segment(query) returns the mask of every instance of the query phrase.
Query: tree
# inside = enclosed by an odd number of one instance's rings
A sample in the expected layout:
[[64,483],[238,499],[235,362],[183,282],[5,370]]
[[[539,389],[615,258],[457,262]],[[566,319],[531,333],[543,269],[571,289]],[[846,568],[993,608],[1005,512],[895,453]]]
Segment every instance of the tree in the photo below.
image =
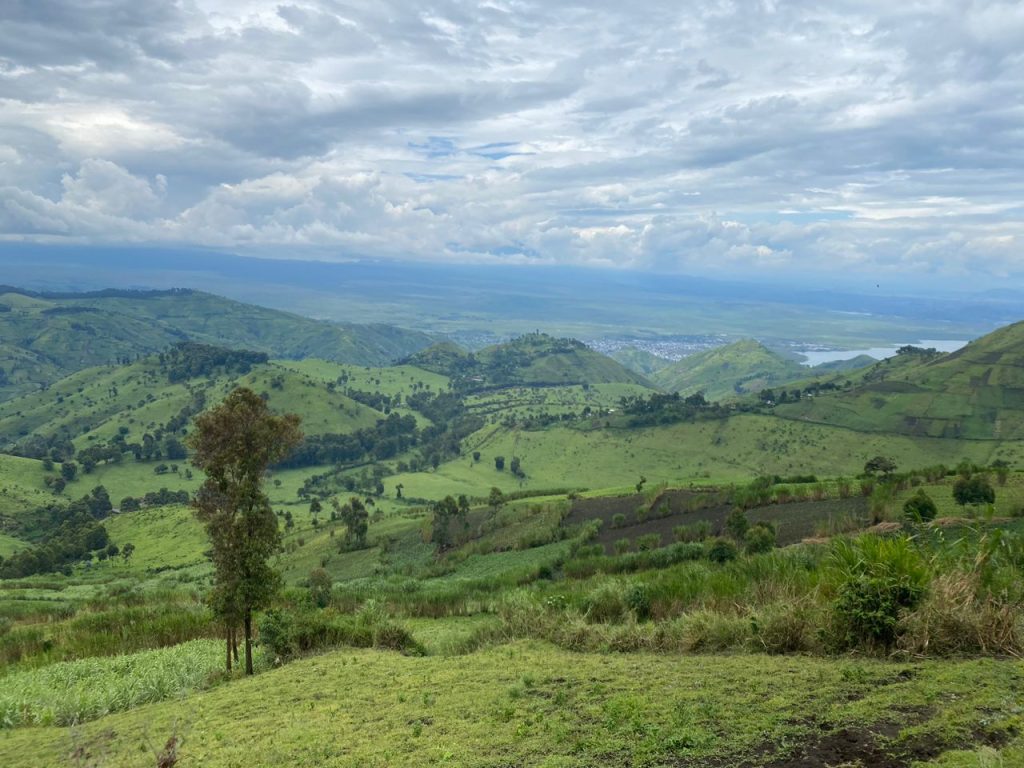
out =
[[121,555],[126,564],[132,556],[134,554],[135,548],[134,544],[130,543],[126,543],[121,550]]
[[74,462],[70,461],[66,461],[61,464],[61,476],[66,482],[70,482],[74,481],[77,475],[78,465]]
[[450,521],[460,515],[457,501],[450,494],[440,501],[434,502],[432,506],[433,516],[431,531],[431,541],[440,552],[451,545]]
[[893,473],[897,469],[897,465],[894,459],[880,455],[872,458],[867,461],[864,467],[864,474],[870,475],[881,474],[887,476]]
[[504,495],[500,489],[496,487],[492,487],[488,497],[488,504],[496,513],[505,502]]
[[362,501],[356,497],[352,497],[346,504],[342,505],[336,499],[332,499],[332,504],[339,518],[346,525],[346,531],[343,546],[349,549],[359,549],[365,547],[368,528],[368,512]]
[[525,474],[521,467],[521,460],[517,457],[513,457],[510,464],[510,470],[515,477],[524,478]]
[[500,471],[504,471],[505,461],[505,456],[495,456],[494,461],[496,470]]
[[395,488],[396,494],[396,499],[403,499],[402,492],[405,485],[401,483],[397,483]]
[[234,630],[240,619],[243,624],[245,636],[245,674],[252,675],[252,612],[267,605],[277,590],[280,578],[270,565],[269,559],[281,546],[276,517],[262,488],[263,476],[269,466],[285,458],[301,439],[298,415],[275,416],[270,412],[265,401],[250,389],[240,387],[231,392],[222,404],[201,414],[195,421],[195,428],[188,441],[194,453],[192,463],[206,473],[207,478],[196,495],[193,503],[196,516],[203,523],[212,546],[210,555],[214,565],[214,588],[211,598],[212,607],[225,626],[227,642],[227,667],[230,671]]
[[310,596],[312,601],[317,607],[324,608],[329,604],[331,595],[332,583],[332,579],[329,573],[323,567],[318,567],[311,571],[309,579]]
[[475,462],[479,462],[481,457],[481,452],[479,451],[473,451],[472,455],[474,463]]
[[911,522],[928,522],[935,519],[937,512],[937,508],[934,501],[931,498],[923,489],[918,489],[917,493],[905,502],[903,506],[904,517]]
[[959,478],[953,488],[953,497],[959,505],[964,506],[968,504],[975,505],[985,503],[991,504],[995,502],[995,492],[988,480],[982,475],[975,475],[969,478]]
[[317,516],[322,510],[322,505],[320,499],[314,498],[311,502],[309,507],[309,511],[312,516]]
[[641,475],[638,481],[635,486],[637,494],[641,493],[643,486],[647,483],[647,478],[643,475]]

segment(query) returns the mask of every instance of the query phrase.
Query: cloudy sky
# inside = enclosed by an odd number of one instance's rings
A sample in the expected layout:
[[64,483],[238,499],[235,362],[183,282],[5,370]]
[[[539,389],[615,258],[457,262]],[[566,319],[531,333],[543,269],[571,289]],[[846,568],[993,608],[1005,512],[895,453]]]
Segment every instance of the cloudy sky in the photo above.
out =
[[259,255],[560,263],[713,274],[754,274],[761,270],[1019,279],[1024,264],[1024,3],[837,0],[826,2],[527,2],[491,0],[482,3],[306,0],[4,0],[0,5],[0,239],[79,243],[197,245]]

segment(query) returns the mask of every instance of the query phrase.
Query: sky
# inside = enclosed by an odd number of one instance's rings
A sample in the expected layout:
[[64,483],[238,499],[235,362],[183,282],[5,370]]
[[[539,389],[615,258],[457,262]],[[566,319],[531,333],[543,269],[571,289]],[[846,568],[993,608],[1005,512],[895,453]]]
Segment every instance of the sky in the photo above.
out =
[[188,0],[7,0],[0,4],[0,240],[90,245],[197,246],[247,255],[315,259],[387,259],[453,262],[561,264],[712,275],[807,274],[1024,284],[1024,3],[843,0],[820,2],[461,2]]

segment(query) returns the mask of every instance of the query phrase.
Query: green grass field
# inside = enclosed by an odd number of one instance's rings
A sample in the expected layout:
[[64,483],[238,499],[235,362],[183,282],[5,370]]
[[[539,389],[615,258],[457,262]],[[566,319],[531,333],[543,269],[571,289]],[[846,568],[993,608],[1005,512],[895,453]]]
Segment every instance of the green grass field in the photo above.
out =
[[[1000,457],[1015,465],[1024,464],[1024,443],[1016,441],[963,441],[861,433],[847,429],[774,418],[769,415],[743,414],[727,419],[639,429],[586,429],[558,426],[536,431],[510,430],[493,424],[468,437],[463,456],[441,465],[436,472],[402,473],[384,479],[387,494],[392,495],[395,484],[403,483],[405,496],[433,499],[452,492],[484,497],[493,485],[507,492],[530,488],[584,487],[588,488],[629,487],[642,473],[651,482],[744,482],[761,474],[816,474],[826,477],[859,474],[868,458],[881,454],[893,456],[901,467],[921,467],[944,462],[951,466],[966,458],[984,465]],[[525,480],[495,469],[494,456],[521,457]],[[477,449],[481,454],[480,462],[474,462],[470,454]]]
[[902,754],[921,759],[914,765],[965,768],[1018,765],[1024,755],[1017,691],[1024,679],[1024,666],[1014,661],[976,660],[917,663],[754,656],[668,656],[568,653],[540,643],[516,643],[460,657],[406,658],[390,652],[344,650],[302,661],[177,701],[145,705],[131,712],[109,715],[72,731],[46,726],[0,732],[0,763],[13,768],[64,766],[72,739],[112,768],[145,762],[147,741],[159,746],[174,732],[183,737],[181,763],[214,767],[242,765],[341,766],[473,766],[526,765],[564,768],[590,766],[738,765],[751,758],[759,765],[791,765],[784,760],[812,754],[821,760],[806,765],[839,765],[840,745],[851,755],[872,756]]

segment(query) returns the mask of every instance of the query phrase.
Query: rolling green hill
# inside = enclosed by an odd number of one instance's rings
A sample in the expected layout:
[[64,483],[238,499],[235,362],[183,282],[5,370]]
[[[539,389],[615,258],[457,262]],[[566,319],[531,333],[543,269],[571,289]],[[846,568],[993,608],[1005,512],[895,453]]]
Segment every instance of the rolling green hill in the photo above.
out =
[[952,438],[1011,440],[1024,439],[1024,322],[999,329],[950,354],[936,354],[910,348],[897,355],[853,374],[839,374],[836,380],[851,379],[853,387],[779,406],[775,413],[790,418],[844,426],[865,431]]
[[487,347],[476,353],[469,353],[449,342],[434,346],[407,358],[406,363],[449,377],[457,390],[473,392],[517,386],[552,386],[624,383],[650,386],[645,379],[614,360],[590,349],[581,342],[571,339],[557,339],[541,332],[522,336],[508,343]]
[[77,294],[40,294],[0,285],[0,400],[39,389],[70,373],[86,368],[153,353],[185,340],[256,350],[272,356],[295,359],[313,357],[362,365],[383,365],[430,345],[432,339],[424,334],[383,325],[333,324],[246,304],[191,290],[151,291],[105,291]]
[[168,428],[172,421],[184,413],[183,426],[203,407],[214,404],[235,386],[247,386],[258,392],[266,392],[271,408],[300,414],[306,434],[349,431],[373,425],[382,413],[347,396],[342,389],[327,386],[322,380],[271,362],[254,365],[246,372],[227,373],[220,370],[208,376],[171,381],[156,355],[127,365],[100,366],[77,372],[57,382],[46,391],[34,393],[0,403],[0,432],[4,437],[0,450],[8,450],[33,438],[59,436],[71,441],[76,449],[112,440],[120,434],[128,444],[142,441],[145,434],[159,432],[177,433],[181,430]]
[[786,359],[754,340],[741,340],[731,344],[689,356],[662,369],[653,375],[653,381],[667,391],[677,391],[684,396],[702,391],[707,399],[715,401],[738,397],[802,378],[807,378],[808,369],[796,362]]

